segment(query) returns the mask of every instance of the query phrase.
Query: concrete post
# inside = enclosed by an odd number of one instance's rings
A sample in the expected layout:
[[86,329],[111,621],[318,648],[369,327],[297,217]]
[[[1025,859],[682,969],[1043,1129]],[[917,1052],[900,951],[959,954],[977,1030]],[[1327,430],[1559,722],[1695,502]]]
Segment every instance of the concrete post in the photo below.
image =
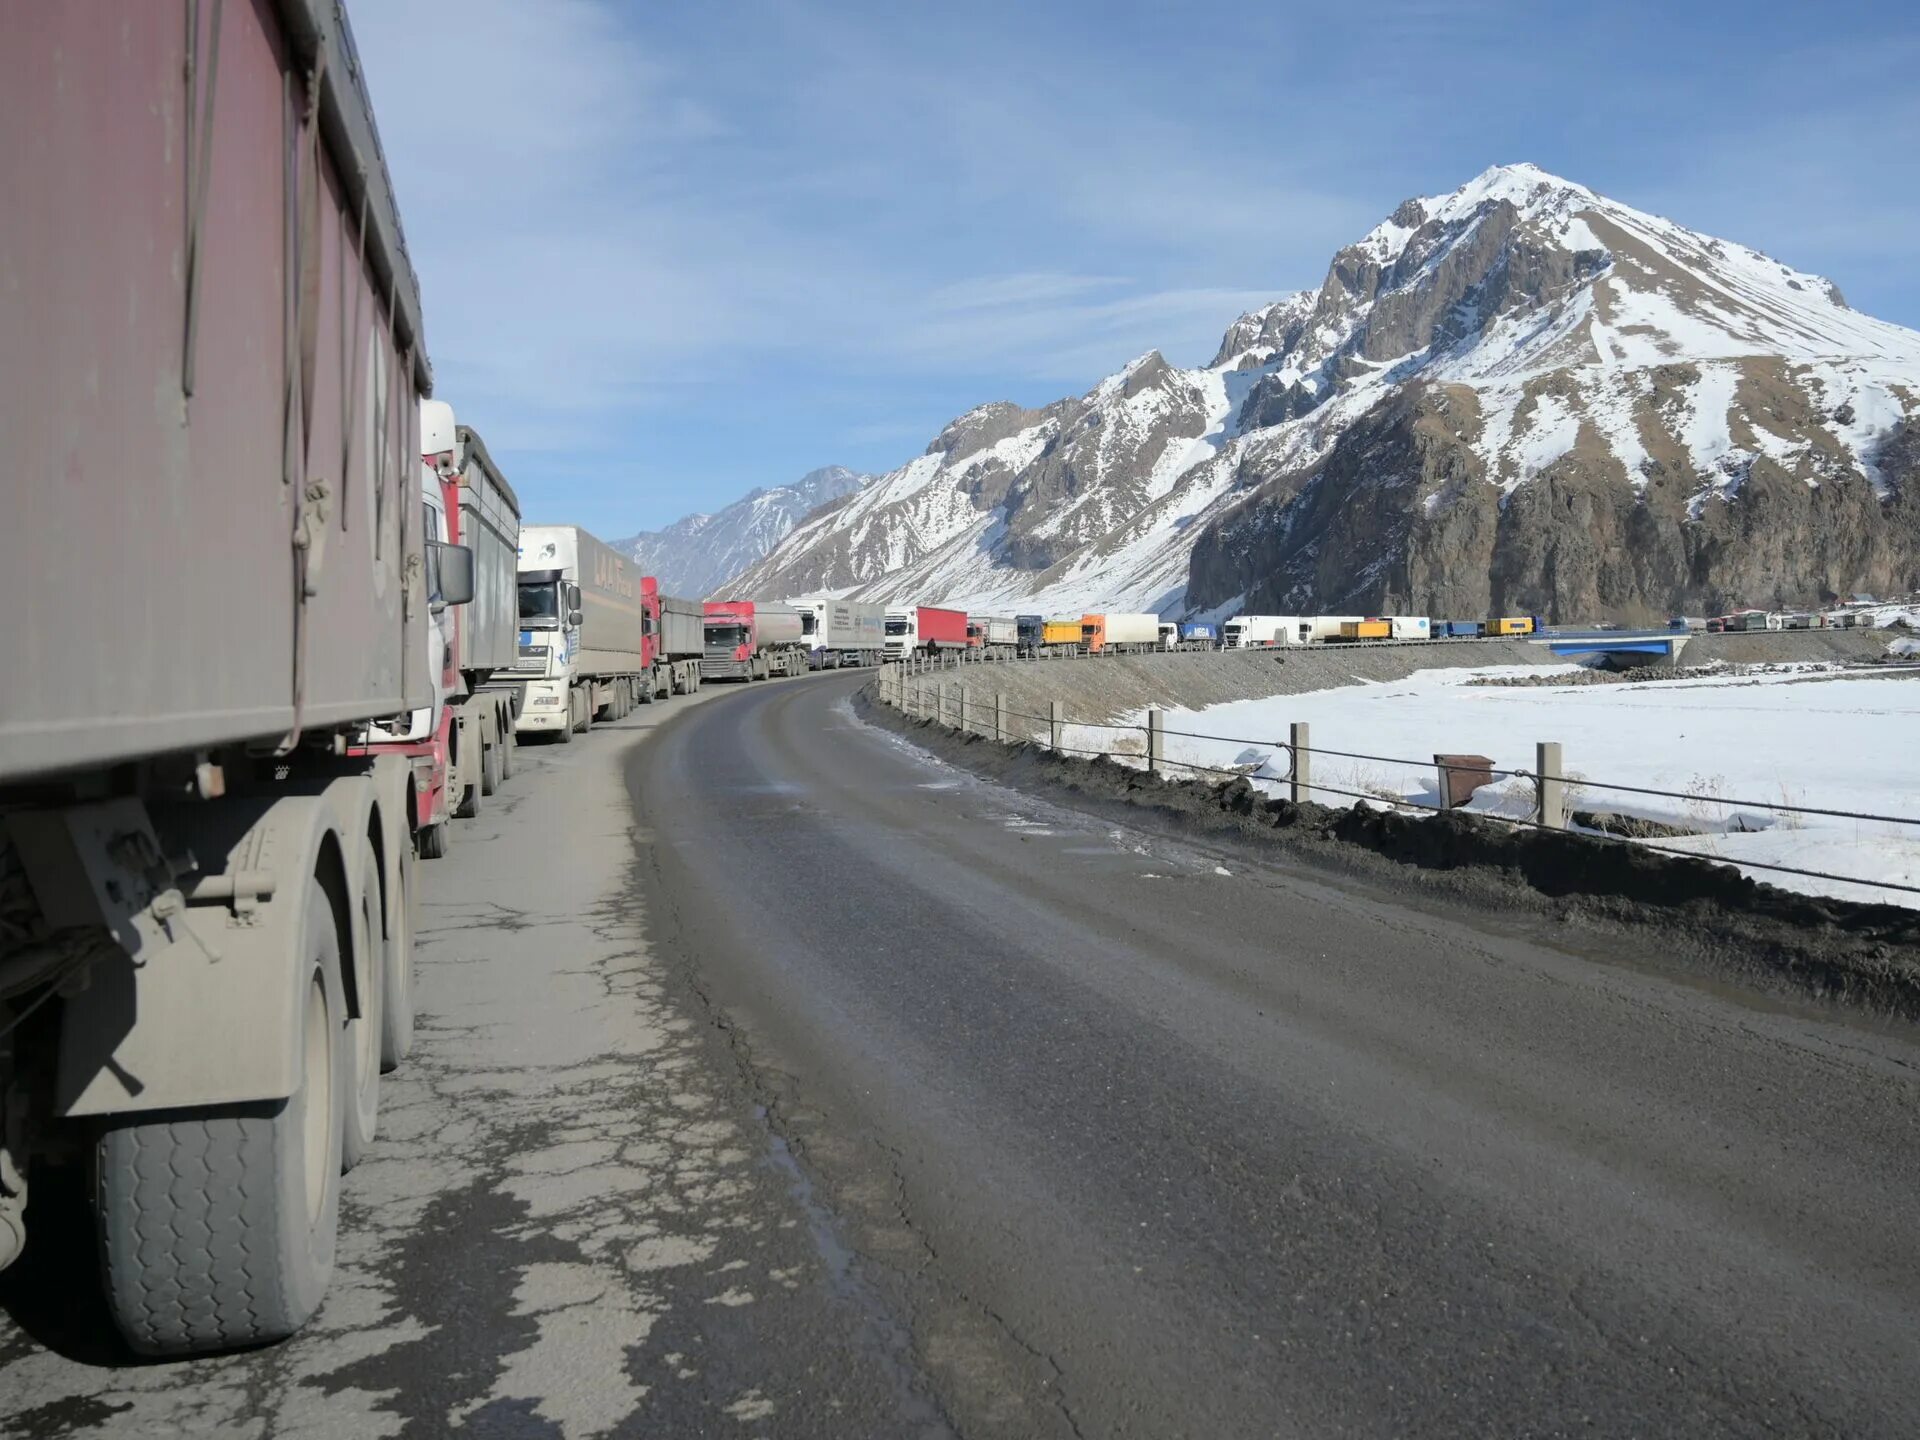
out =
[[972,733],[974,726],[971,686],[964,685],[960,686],[960,727],[963,733]]
[[1295,722],[1290,725],[1290,742],[1292,757],[1292,768],[1290,797],[1294,804],[1304,803],[1310,798],[1311,766],[1310,732],[1309,724],[1302,722]]
[[1150,708],[1147,713],[1147,769],[1150,774],[1159,776],[1164,768],[1163,712],[1156,708]]
[[1544,828],[1559,830],[1566,828],[1567,818],[1562,761],[1562,745],[1558,742],[1538,742],[1537,747],[1536,771],[1538,776],[1539,824]]
[[997,742],[1006,743],[1009,739],[1007,720],[1008,711],[1007,696],[1005,692],[997,692],[995,702],[994,737]]
[[1049,745],[1053,751],[1058,752],[1062,749],[1065,720],[1063,702],[1056,699],[1050,702]]

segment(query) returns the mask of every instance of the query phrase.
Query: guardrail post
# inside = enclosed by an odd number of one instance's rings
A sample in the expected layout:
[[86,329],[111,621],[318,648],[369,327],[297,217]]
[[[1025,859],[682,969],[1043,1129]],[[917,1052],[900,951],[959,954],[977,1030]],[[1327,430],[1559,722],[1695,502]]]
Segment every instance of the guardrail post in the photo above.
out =
[[995,702],[994,739],[1005,744],[1009,738],[1007,726],[1007,696],[1005,692],[997,692]]
[[1539,807],[1538,820],[1542,828],[1561,830],[1567,827],[1567,817],[1562,762],[1562,745],[1558,742],[1538,742],[1536,763]]
[[1158,776],[1162,772],[1164,760],[1163,711],[1152,707],[1147,713],[1147,769],[1150,774]]
[[974,727],[971,685],[961,685],[960,690],[960,727],[963,733],[972,733]]
[[1310,730],[1308,723],[1295,722],[1290,725],[1291,773],[1290,798],[1295,805],[1305,803],[1309,798],[1311,774]]
[[1053,751],[1060,752],[1062,748],[1065,719],[1063,702],[1057,699],[1050,701],[1049,746]]

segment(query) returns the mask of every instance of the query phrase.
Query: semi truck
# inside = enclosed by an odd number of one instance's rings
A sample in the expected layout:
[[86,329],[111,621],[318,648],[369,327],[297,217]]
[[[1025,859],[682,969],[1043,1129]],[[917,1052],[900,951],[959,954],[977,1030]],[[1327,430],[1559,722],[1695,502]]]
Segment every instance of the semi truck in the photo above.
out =
[[389,751],[407,756],[428,804],[418,837],[423,856],[434,859],[447,853],[450,815],[477,816],[484,801],[511,772],[520,686],[508,679],[516,660],[517,617],[516,572],[520,520],[518,500],[475,431],[457,424],[451,405],[431,398],[420,403],[424,506],[433,537],[461,544],[473,553],[474,593],[471,603],[439,616],[441,665],[435,677],[435,705],[388,726],[371,727],[368,738],[375,753]]
[[[471,552],[425,535],[417,404],[433,386],[416,284],[350,33],[336,0],[181,6],[37,6],[0,47],[0,86],[15,117],[32,117],[32,142],[0,146],[0,347],[0,436],[11,522],[1,530],[0,853],[0,1266],[52,1241],[44,1272],[102,1292],[106,1312],[135,1352],[164,1356],[256,1344],[288,1336],[318,1307],[335,1265],[342,1171],[366,1151],[378,1118],[381,1074],[410,1048],[415,784],[406,760],[361,746],[367,724],[430,705],[430,612],[472,594]],[[82,1226],[42,1214],[64,1191],[39,1184],[51,1164],[84,1168]]]
[[575,734],[588,732],[596,719],[617,720],[629,713],[651,671],[644,641],[646,624],[639,577],[631,561],[577,525],[541,525],[522,528],[517,571],[518,652],[513,676],[525,686],[516,728],[520,735],[547,735],[569,744]]
[[1083,642],[1090,654],[1133,653],[1158,649],[1160,645],[1159,617],[1152,614],[1109,612],[1083,615],[1081,625]]
[[885,614],[885,659],[900,660],[911,654],[934,655],[963,652],[969,647],[967,615],[962,611],[930,606],[888,608]]
[[1222,628],[1223,648],[1248,648],[1292,645],[1304,641],[1302,616],[1238,615],[1227,620]]
[[643,616],[643,661],[646,666],[640,689],[641,704],[699,690],[700,668],[704,652],[704,604],[699,601],[660,594],[657,577],[642,576],[640,582]]
[[885,647],[885,606],[842,599],[829,596],[799,597],[786,602],[799,612],[811,669],[830,669],[851,666],[869,666],[879,664]]
[[765,680],[776,675],[789,676],[803,674],[809,669],[801,612],[791,605],[747,600],[707,601],[704,608],[704,651],[700,669],[703,679]]
[[1010,617],[980,616],[968,616],[968,642],[975,659],[1012,659],[1016,656],[1019,639],[1019,628],[1016,620]]

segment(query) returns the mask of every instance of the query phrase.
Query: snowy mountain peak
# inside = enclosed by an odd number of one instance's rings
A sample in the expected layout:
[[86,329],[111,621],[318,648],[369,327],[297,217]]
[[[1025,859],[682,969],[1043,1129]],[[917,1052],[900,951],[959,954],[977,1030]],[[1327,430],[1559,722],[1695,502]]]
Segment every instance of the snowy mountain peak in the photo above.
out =
[[[1753,544],[1741,494],[1784,482],[1786,500],[1769,499],[1764,523],[1804,525],[1809,494],[1829,517],[1850,506],[1843,538],[1768,540],[1807,595],[1821,587],[1900,588],[1920,540],[1873,509],[1895,501],[1920,447],[1920,335],[1851,311],[1829,281],[1610,199],[1530,164],[1496,165],[1446,194],[1411,199],[1332,260],[1318,289],[1297,291],[1234,319],[1208,367],[1186,371],[1149,351],[1079,395],[1032,411],[1004,401],[959,416],[918,459],[802,526],[743,579],[770,595],[826,588],[990,607],[1209,609],[1252,595],[1273,607],[1483,606],[1499,602],[1542,613],[1578,604],[1589,617],[1700,608]],[[1640,513],[1605,544],[1582,546],[1565,527]],[[1582,500],[1519,522],[1540,495],[1559,494],[1577,478]],[[1657,538],[1657,563],[1619,552],[1627,534]],[[1408,554],[1442,533],[1454,549],[1412,567]],[[1614,592],[1596,590],[1589,558],[1612,569]]]
[[870,478],[838,465],[818,468],[787,486],[757,488],[715,514],[693,513],[667,527],[614,542],[614,547],[631,556],[643,573],[657,576],[666,592],[695,597],[710,595],[740,570],[754,563],[777,545],[805,516],[861,488]]

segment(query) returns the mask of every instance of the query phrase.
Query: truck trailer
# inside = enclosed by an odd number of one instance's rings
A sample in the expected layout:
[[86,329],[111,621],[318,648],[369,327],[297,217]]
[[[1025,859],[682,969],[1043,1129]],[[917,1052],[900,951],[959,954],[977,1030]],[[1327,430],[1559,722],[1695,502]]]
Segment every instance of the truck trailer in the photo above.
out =
[[699,690],[700,668],[704,653],[704,605],[701,601],[660,594],[657,577],[642,576],[640,582],[643,617],[643,661],[646,668],[639,687],[641,704]]
[[885,647],[885,606],[825,596],[792,598],[788,603],[800,612],[811,669],[828,669],[879,664]]
[[640,578],[632,562],[577,525],[539,525],[522,529],[517,571],[519,630],[515,677],[524,684],[524,696],[516,727],[520,735],[549,735],[564,743],[589,730],[596,719],[617,720],[630,712],[650,672]]
[[1083,642],[1091,654],[1114,654],[1150,651],[1160,647],[1160,623],[1157,615],[1136,613],[1110,612],[1083,615],[1081,623]]
[[[148,1356],[226,1349],[285,1338],[320,1305],[335,1263],[342,1171],[367,1150],[378,1115],[380,1076],[410,1049],[415,784],[407,762],[361,745],[368,723],[431,705],[429,618],[472,594],[471,553],[424,534],[417,402],[432,391],[419,294],[343,9],[332,0],[176,7],[39,5],[0,44],[0,91],[32,139],[0,148],[0,275],[0,434],[11,522],[1,529],[0,870],[8,897],[0,960],[0,1266],[41,1245],[41,1285],[97,1286],[127,1345]],[[70,1202],[39,1181],[48,1157],[85,1161],[89,1175]],[[77,1228],[43,1213],[61,1202],[87,1207]]]
[[701,664],[702,679],[738,679],[750,681],[803,674],[809,669],[801,612],[791,605],[745,600],[708,601],[704,608],[704,652]]
[[1013,618],[978,615],[968,617],[969,646],[974,659],[1013,659],[1017,653],[1019,633],[1017,621]]
[[934,655],[965,652],[969,648],[968,621],[965,612],[940,607],[916,606],[889,608],[885,614],[885,659],[900,660],[910,655]]

